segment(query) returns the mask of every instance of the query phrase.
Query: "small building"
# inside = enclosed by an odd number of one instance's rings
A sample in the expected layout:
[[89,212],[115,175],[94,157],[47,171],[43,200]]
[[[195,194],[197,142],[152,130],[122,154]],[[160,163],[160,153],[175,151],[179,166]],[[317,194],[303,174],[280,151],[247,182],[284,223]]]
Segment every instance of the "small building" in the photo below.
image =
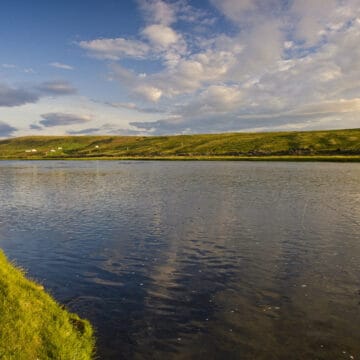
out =
[[37,149],[31,149],[32,154],[33,153],[37,152]]
[[55,149],[51,149],[50,152],[54,152],[53,153],[57,151]]

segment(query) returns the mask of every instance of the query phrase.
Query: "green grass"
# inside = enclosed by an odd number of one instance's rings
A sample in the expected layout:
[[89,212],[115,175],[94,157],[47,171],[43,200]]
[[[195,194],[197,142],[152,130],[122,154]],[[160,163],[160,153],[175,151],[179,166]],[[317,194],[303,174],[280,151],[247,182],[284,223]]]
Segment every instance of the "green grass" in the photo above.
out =
[[0,359],[9,360],[43,360],[47,359],[66,360],[84,360],[93,358],[94,346],[93,330],[89,322],[81,319],[76,315],[70,313],[64,309],[43,290],[42,286],[25,278],[24,272],[9,263],[2,251],[0,249]]
[[[254,160],[258,159],[271,160],[275,157],[288,160],[310,158],[314,161],[326,160],[330,157],[334,160],[344,161],[344,158],[352,157],[352,161],[359,161],[360,151],[360,129],[296,132],[240,133],[211,134],[145,137],[133,136],[35,136],[9,139],[0,141],[0,159],[126,159],[200,159],[213,159],[224,160],[231,159]],[[27,153],[26,150],[36,149],[37,153]]]

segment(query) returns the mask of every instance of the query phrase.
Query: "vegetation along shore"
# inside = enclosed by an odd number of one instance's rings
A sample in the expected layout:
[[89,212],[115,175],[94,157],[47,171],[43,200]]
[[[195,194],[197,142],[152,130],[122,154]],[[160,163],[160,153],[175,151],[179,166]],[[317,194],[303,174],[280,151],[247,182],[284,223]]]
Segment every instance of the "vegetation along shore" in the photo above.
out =
[[247,160],[322,161],[360,161],[360,129],[290,132],[238,133],[163,136],[32,136],[7,139],[0,141],[0,159],[125,159],[154,160]]
[[93,330],[89,322],[80,318],[75,314],[70,313],[49,296],[44,290],[42,286],[26,278],[23,271],[9,262],[0,249],[0,320],[1,324],[0,339],[0,358],[5,360],[16,359],[40,359],[87,360],[93,358],[94,348],[94,341]]

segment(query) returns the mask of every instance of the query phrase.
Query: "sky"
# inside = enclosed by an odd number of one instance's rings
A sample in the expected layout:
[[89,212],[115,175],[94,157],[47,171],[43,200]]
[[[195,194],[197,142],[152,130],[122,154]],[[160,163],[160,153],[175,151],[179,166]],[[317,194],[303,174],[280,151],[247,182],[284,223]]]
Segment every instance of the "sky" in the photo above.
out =
[[307,130],[360,128],[360,0],[85,0],[31,0],[1,0],[0,23],[0,138],[30,135],[152,135],[252,131]]

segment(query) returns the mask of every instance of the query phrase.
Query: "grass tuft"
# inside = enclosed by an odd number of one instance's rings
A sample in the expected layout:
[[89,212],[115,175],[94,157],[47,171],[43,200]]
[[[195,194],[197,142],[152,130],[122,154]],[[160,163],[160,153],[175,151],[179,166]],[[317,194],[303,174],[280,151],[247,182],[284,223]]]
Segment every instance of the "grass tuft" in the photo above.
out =
[[9,263],[1,249],[0,251],[0,359],[9,360],[47,359],[68,360],[88,360],[93,358],[94,348],[94,342],[93,329],[88,321],[84,320],[62,308],[53,298],[44,291],[42,286],[25,278],[23,271]]

